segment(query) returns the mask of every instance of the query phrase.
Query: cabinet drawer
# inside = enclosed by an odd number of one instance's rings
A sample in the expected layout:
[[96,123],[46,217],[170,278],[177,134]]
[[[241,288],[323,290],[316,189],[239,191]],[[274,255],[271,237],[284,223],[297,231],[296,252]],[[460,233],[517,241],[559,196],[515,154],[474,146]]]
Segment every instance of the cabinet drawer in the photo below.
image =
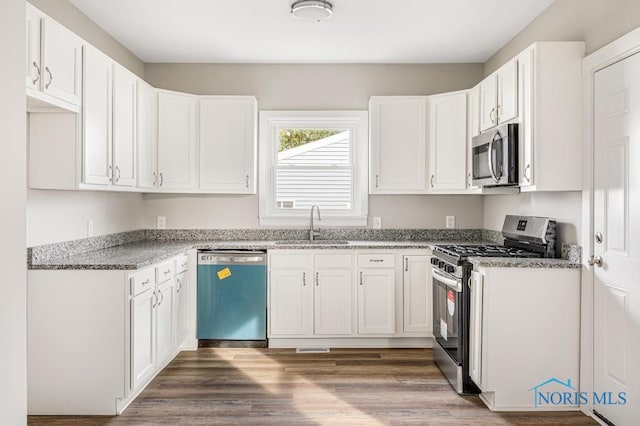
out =
[[310,266],[310,255],[306,254],[274,254],[269,257],[269,264],[270,268],[298,268],[302,267],[306,268]]
[[178,274],[188,270],[189,266],[189,256],[186,254],[182,254],[184,255],[181,255],[176,258],[175,269],[175,273]]
[[395,267],[395,254],[362,254],[358,256],[358,267],[363,268],[391,268]]
[[130,276],[131,284],[132,282],[131,291],[132,295],[134,296],[139,294],[146,290],[155,286],[156,281],[155,268],[148,268],[136,272]]
[[174,274],[174,259],[164,262],[155,267],[157,276],[156,274],[157,280],[156,278],[157,285],[167,281],[172,278],[173,278]]
[[352,264],[352,256],[348,254],[318,254],[314,256],[314,268],[351,268]]

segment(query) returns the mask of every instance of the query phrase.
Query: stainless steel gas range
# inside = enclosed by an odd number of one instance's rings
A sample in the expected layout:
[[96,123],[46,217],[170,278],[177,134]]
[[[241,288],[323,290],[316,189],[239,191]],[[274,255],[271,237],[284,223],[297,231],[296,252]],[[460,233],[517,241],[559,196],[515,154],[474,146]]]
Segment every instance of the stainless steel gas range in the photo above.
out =
[[435,245],[432,261],[433,299],[433,331],[435,339],[433,350],[435,362],[457,392],[461,394],[475,394],[480,392],[469,376],[469,331],[470,297],[469,281],[471,274],[472,266],[468,259],[472,257],[555,257],[556,222],[551,218],[507,215],[502,230],[505,245]]

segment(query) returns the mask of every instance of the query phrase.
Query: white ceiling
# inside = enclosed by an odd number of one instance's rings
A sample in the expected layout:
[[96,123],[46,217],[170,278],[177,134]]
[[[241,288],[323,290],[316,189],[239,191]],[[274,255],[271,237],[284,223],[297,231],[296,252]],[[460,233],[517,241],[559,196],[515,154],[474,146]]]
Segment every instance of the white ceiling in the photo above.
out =
[[333,0],[334,16],[320,23],[299,21],[290,16],[290,0],[69,0],[73,4],[145,62],[280,63],[407,63],[484,62],[551,4],[554,0]]

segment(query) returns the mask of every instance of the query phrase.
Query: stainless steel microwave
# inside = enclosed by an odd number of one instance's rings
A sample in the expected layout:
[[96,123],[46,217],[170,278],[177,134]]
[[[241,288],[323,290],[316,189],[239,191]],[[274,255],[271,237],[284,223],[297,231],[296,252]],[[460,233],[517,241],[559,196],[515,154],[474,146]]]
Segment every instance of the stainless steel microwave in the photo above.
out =
[[472,180],[474,185],[486,187],[497,186],[513,186],[518,185],[518,124],[506,124],[485,132],[473,138],[472,143]]

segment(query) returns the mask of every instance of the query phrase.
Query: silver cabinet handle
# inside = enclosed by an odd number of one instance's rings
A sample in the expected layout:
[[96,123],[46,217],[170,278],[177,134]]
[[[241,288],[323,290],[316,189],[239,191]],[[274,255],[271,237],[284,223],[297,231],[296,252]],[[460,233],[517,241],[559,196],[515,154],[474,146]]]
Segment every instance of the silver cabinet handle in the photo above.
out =
[[171,271],[170,269],[169,269],[165,271],[164,274],[165,276],[169,274]]
[[152,304],[152,308],[155,308],[157,305],[158,299],[157,294],[158,293],[154,290],[152,298],[156,299],[155,300]]
[[406,273],[409,269],[408,259],[409,258],[405,257],[405,271]]
[[359,283],[362,287],[363,283],[363,273],[364,272],[360,271],[359,276]]
[[602,267],[603,265],[603,258],[600,256],[593,256],[593,255],[588,258],[588,265],[593,266]]
[[472,187],[472,184],[471,173],[468,173],[468,186],[471,187]]
[[530,170],[530,164],[527,164],[524,170],[523,174],[523,178],[526,179],[526,180],[529,184],[531,181],[529,176],[527,176],[527,171]]
[[52,74],[48,66],[46,66],[45,69],[49,76],[49,82],[45,84],[45,89],[48,89],[50,86],[52,82],[53,78]]
[[177,294],[179,294],[182,288],[182,281],[178,278],[176,278],[176,280],[179,285],[176,291]]
[[40,80],[41,76],[41,71],[38,65],[34,60],[33,63],[33,68],[34,66],[37,72],[37,76],[32,81],[32,82],[34,85]]
[[164,180],[162,171],[159,175],[160,175],[160,183],[159,185],[160,187],[163,186]]
[[158,302],[157,306],[159,306],[163,303],[164,299],[164,293],[163,295],[162,291],[160,291],[158,292],[161,297],[160,301]]
[[303,272],[302,276],[302,280],[303,286],[306,286],[306,272]]
[[111,164],[108,167],[108,172],[109,182],[112,183],[113,183],[113,168]]
[[245,187],[248,188],[249,188],[249,175],[248,173],[245,177]]
[[490,113],[489,117],[491,122],[495,124],[494,116],[495,108],[492,108],[490,112]]
[[375,187],[378,188],[379,186],[379,176],[377,173],[375,176]]
[[115,167],[115,173],[116,177],[115,178],[115,182],[113,183],[118,183],[119,180],[121,176],[121,174],[120,170],[118,166]]
[[150,279],[149,278],[144,281],[142,282],[141,283],[142,286],[146,285],[150,283]]
[[153,182],[152,181],[152,186],[156,186],[157,180],[157,176],[156,172],[152,172]]
[[431,174],[430,185],[432,189],[434,186],[434,177],[436,176],[432,175]]
[[496,124],[498,123],[500,116],[501,105],[499,104],[498,103],[496,110]]
[[316,286],[319,286],[319,272],[316,272],[315,275],[315,280]]

